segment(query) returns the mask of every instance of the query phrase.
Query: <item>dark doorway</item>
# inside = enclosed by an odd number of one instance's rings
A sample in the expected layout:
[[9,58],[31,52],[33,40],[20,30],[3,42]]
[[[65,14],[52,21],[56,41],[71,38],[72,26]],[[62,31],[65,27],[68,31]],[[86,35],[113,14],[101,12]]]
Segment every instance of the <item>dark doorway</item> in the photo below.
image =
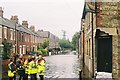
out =
[[100,72],[112,72],[112,36],[108,35],[106,36],[98,36],[96,39],[96,45],[97,59],[97,71]]

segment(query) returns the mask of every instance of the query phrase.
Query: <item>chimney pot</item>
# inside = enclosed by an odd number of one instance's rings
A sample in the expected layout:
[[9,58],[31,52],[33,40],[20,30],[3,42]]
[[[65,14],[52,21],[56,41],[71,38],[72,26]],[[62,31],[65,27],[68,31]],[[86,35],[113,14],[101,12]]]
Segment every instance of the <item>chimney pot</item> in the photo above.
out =
[[30,26],[30,30],[34,32],[35,32],[35,28],[32,24],[32,26]]
[[18,16],[14,15],[16,16],[11,16],[11,19],[10,20],[18,24]]
[[23,22],[22,20],[22,26],[28,28],[28,22],[24,20]]
[[3,10],[1,6],[0,8],[0,17],[4,18],[3,17]]

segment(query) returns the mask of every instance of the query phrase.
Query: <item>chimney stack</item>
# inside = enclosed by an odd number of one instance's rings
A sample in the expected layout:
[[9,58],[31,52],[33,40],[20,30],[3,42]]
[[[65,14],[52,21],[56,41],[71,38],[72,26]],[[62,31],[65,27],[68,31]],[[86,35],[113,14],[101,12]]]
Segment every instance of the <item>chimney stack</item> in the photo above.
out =
[[30,30],[34,32],[35,32],[35,28],[32,24],[32,26],[30,26]]
[[28,22],[26,21],[22,21],[22,26],[28,28]]
[[12,16],[10,20],[18,24],[18,16]]
[[0,17],[4,18],[3,17],[3,11],[1,6],[0,8]]

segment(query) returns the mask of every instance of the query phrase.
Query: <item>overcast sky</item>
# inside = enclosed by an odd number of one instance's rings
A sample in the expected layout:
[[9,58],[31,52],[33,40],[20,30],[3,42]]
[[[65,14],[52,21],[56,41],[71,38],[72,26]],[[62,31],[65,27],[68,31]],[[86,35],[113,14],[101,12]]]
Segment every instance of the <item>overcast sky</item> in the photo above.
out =
[[74,33],[80,30],[80,24],[83,8],[84,4],[84,0],[18,0],[0,0],[0,6],[4,8],[4,17],[10,19],[11,17],[12,16],[17,15],[19,19],[19,21],[21,24],[23,20],[27,20],[29,24],[29,26],[32,25],[34,25],[36,29],[36,30],[41,29],[46,30],[44,31],[49,31],[54,34],[60,38],[62,38],[63,32],[62,34],[62,30],[65,30],[66,32],[67,38],[71,39]]

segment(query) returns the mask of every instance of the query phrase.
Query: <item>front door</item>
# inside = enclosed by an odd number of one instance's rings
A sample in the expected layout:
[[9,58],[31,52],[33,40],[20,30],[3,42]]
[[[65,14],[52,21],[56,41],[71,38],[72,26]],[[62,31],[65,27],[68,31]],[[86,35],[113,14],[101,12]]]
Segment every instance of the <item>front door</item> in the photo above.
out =
[[112,72],[112,36],[100,36],[99,37],[98,36],[96,40],[96,44],[97,58],[97,71],[100,72]]

